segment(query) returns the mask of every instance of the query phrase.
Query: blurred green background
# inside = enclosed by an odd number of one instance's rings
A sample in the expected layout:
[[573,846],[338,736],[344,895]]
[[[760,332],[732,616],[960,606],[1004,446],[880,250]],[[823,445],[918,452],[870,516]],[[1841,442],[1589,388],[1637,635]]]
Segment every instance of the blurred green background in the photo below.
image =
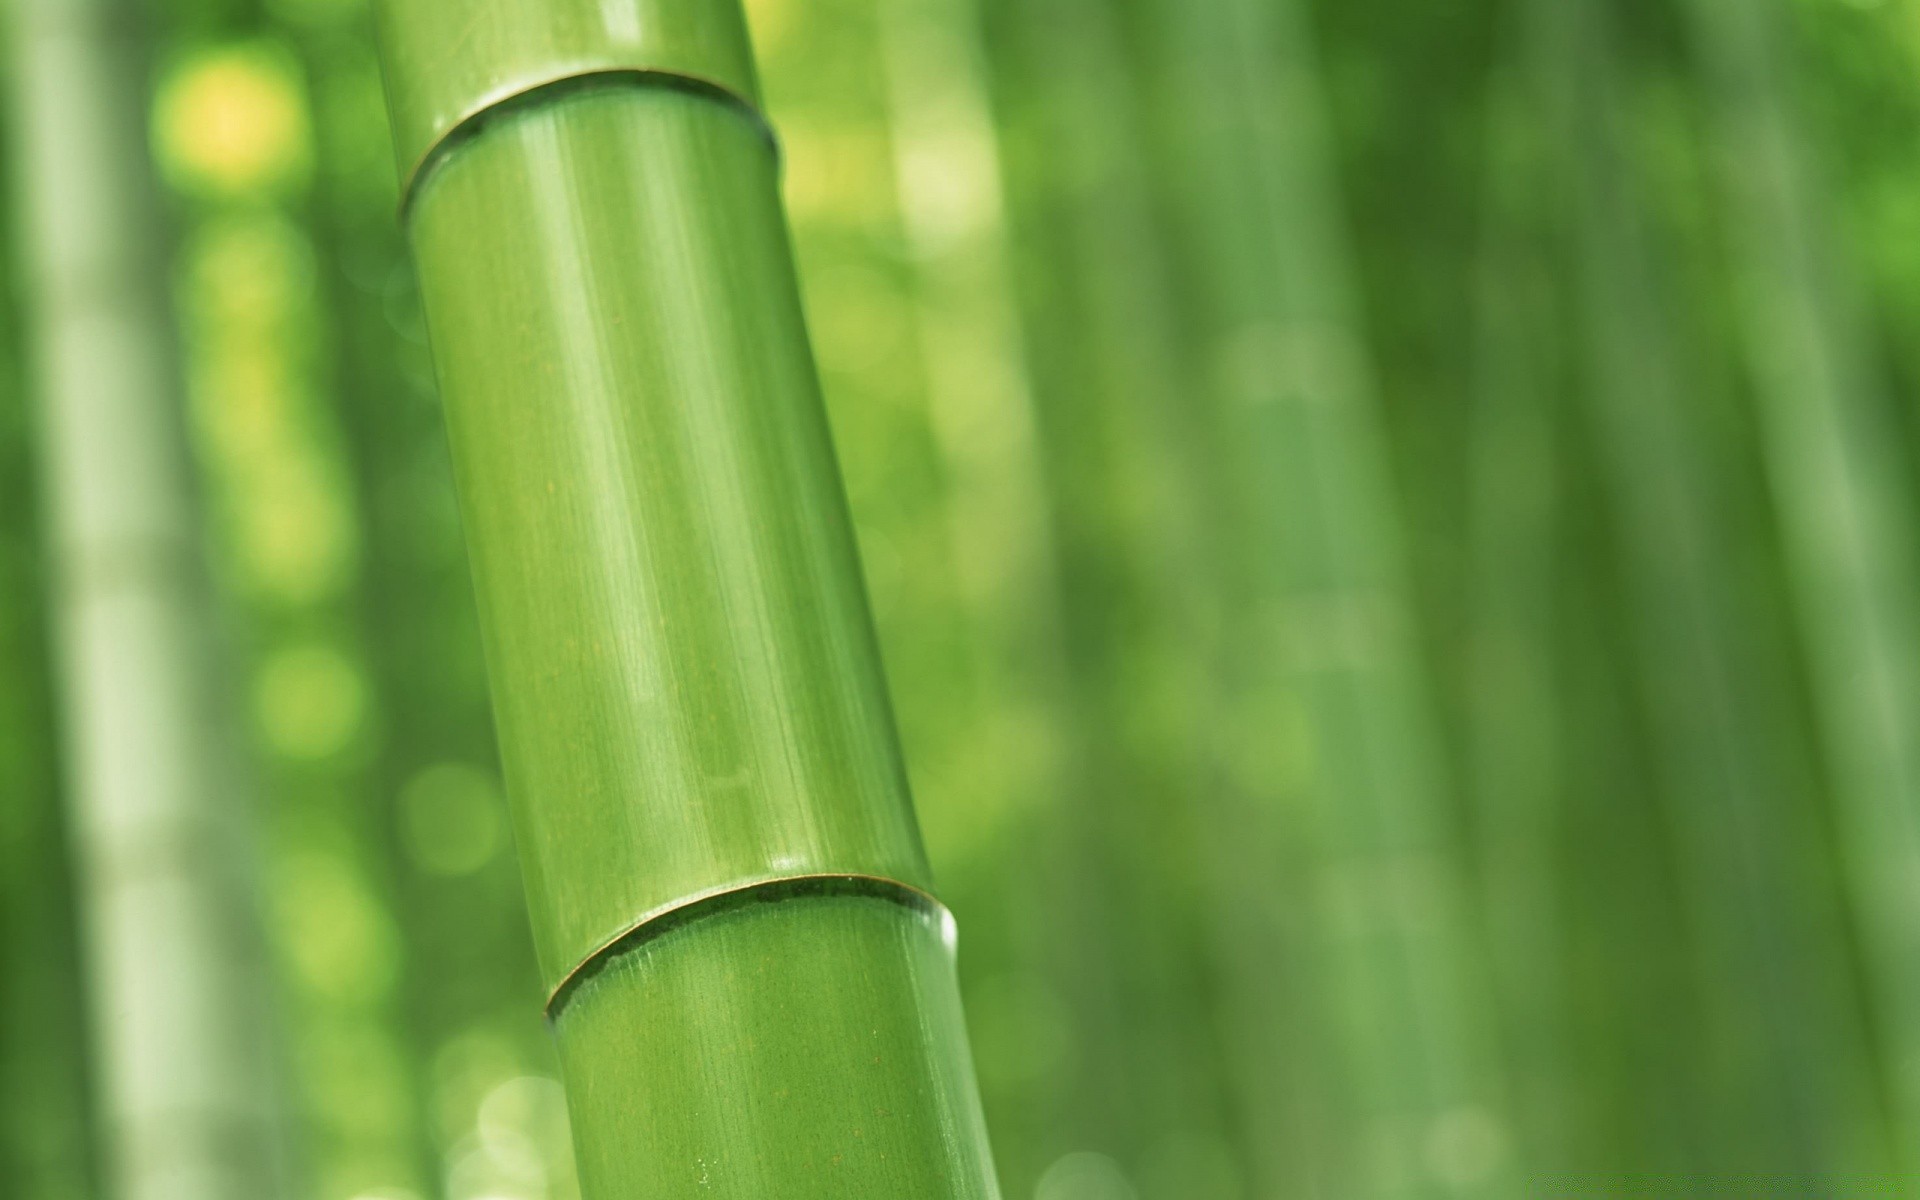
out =
[[[961,980],[1005,1194],[1021,1200],[1260,1200],[1283,1197],[1920,1195],[1920,5],[1882,0],[750,0],[811,323],[924,828],[961,936]],[[167,199],[172,297],[233,693],[249,741],[295,1193],[316,1200],[568,1200],[576,1190],[494,754],[475,619],[427,347],[404,245],[370,18],[361,0],[177,0],[154,10],[150,140]],[[66,847],[24,318],[37,299],[11,269],[0,346],[0,1197],[63,1200],[95,1195],[106,1132],[91,1118],[76,880]]]

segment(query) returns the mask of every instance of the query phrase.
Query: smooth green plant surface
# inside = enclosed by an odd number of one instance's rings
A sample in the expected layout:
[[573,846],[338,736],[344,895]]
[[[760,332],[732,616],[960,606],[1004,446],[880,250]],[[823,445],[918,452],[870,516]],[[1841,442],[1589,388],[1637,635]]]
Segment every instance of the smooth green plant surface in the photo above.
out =
[[[682,926],[615,960],[571,1000],[559,1027],[561,1060],[572,1098],[584,1194],[777,1196],[807,1200],[852,1196],[982,1196],[995,1194],[953,971],[951,933],[945,913],[907,908],[857,894],[752,903]],[[651,1174],[636,1184],[635,1166],[643,1162]]]
[[[443,388],[534,932],[562,1051],[586,1195],[762,1194],[775,1163],[817,1163],[819,1195],[995,1195],[951,966],[924,896],[929,885],[804,328],[766,130],[737,104],[654,75],[603,74],[526,94],[430,158],[405,208]],[[727,1017],[725,978],[754,978],[798,1007],[766,1011],[740,996],[746,1025],[701,1037],[702,1022]],[[784,896],[782,880],[843,877],[858,894],[826,906]],[[872,1056],[824,1053],[825,1030],[872,1027]],[[388,63],[401,107],[415,87],[403,44]],[[665,999],[691,988],[714,996],[714,1012],[690,1014]],[[713,1126],[709,1114],[736,1102],[778,1110]],[[620,1135],[637,1118],[648,1136]]]

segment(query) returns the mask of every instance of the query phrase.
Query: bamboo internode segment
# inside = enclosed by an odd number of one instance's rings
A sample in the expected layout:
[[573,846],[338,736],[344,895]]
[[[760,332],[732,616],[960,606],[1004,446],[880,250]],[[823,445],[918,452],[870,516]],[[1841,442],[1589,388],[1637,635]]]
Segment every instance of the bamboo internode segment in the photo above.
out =
[[777,191],[777,164],[754,126],[709,100],[666,88],[606,90],[515,110],[441,163],[408,220],[437,356],[495,691],[496,712],[544,978],[550,988],[644,914],[713,891],[787,875],[872,875],[931,890],[800,313]]
[[[411,198],[407,222],[433,332],[496,692],[498,723],[545,980],[550,989],[632,927],[636,914],[670,911],[693,898],[795,876],[874,876],[926,892],[930,876],[912,812],[800,310],[778,195],[778,165],[757,122],[685,86],[536,90],[541,102],[497,105]],[[654,70],[718,77],[749,97],[753,78],[737,5],[704,2],[387,6],[389,86],[403,144],[454,133],[461,114],[552,69]],[[464,40],[471,63],[455,66],[440,38]],[[396,50],[438,47],[419,63]],[[426,8],[464,10],[459,22]]]
[[380,6],[380,31],[386,62],[407,67],[389,74],[387,92],[405,206],[443,146],[499,108],[521,98],[581,80],[650,80],[730,98],[737,106],[757,116],[760,97],[747,32],[738,4],[729,0],[546,0],[538,4],[489,0],[445,0],[435,3],[391,3]]
[[949,946],[954,939],[955,926],[949,911],[934,895],[920,888],[891,879],[859,875],[831,874],[781,876],[718,888],[688,897],[642,915],[627,929],[589,954],[552,989],[544,1011],[550,1021],[556,1019],[573,994],[618,956],[637,950],[659,937],[701,919],[745,907],[814,897],[863,897],[893,904],[934,919]]
[[1000,1200],[968,1057],[964,1022],[943,915],[856,895],[820,894],[773,904],[725,908],[618,955],[573,995],[553,1031],[569,1100],[583,1198],[593,1200]]

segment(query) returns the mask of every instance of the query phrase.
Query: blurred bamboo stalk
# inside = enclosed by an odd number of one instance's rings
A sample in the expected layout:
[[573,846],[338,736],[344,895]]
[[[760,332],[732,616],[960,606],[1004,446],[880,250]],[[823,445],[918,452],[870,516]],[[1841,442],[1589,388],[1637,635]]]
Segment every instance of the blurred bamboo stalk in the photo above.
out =
[[[1530,7],[1536,92],[1566,147],[1573,215],[1575,292],[1584,334],[1583,424],[1593,439],[1628,586],[1625,602],[1637,651],[1637,671],[1692,944],[1694,1018],[1675,999],[1672,1021],[1697,1020],[1698,1043],[1686,1048],[1680,1084],[1693,1094],[1648,1095],[1668,1116],[1657,1125],[1671,1143],[1659,1168],[1707,1192],[1761,1185],[1827,1195],[1875,1152],[1855,1144],[1866,1099],[1863,1034],[1848,998],[1845,946],[1820,875],[1822,839],[1802,741],[1791,709],[1785,647],[1758,615],[1755,599],[1736,594],[1738,534],[1726,468],[1707,440],[1702,383],[1667,321],[1675,306],[1665,290],[1640,182],[1619,130],[1629,92],[1616,46],[1618,14],[1596,1]],[[1627,1178],[1640,1164],[1617,1160],[1609,1166]]]
[[49,515],[69,769],[99,1072],[114,1195],[123,1200],[260,1200],[280,1194],[275,1101],[256,934],[249,824],[226,729],[212,619],[174,373],[164,260],[159,252],[145,135],[147,103],[138,5],[101,0],[24,0],[14,6],[14,69],[22,240],[29,250],[42,409],[40,433]]
[[[436,956],[472,954],[475,931],[502,927],[479,911],[464,912],[461,938],[419,929],[403,911],[395,831],[406,827],[402,784],[381,771],[414,720],[442,710],[395,696],[392,653],[376,653],[377,637],[405,612],[405,600],[376,594],[359,479],[349,451],[348,398],[394,413],[396,371],[369,372],[346,330],[385,318],[378,305],[338,303],[332,286],[349,247],[333,236],[346,207],[335,197],[334,144],[360,132],[313,110],[343,86],[323,69],[340,55],[359,69],[353,82],[378,125],[380,94],[368,14],[300,9],[287,12],[301,26],[283,30],[250,13],[262,27],[232,33],[177,60],[162,89],[155,122],[185,229],[178,270],[185,366],[218,576],[232,588],[248,642],[259,779],[274,801],[264,843],[276,892],[273,914],[287,1040],[332,1051],[294,1055],[288,1076],[302,1130],[302,1173],[319,1195],[430,1194],[439,1173],[427,1101],[428,1027],[413,1019],[422,997],[455,983]],[[201,101],[200,126],[239,128],[261,106],[284,112],[281,146],[258,137],[251,147],[262,166],[214,184],[189,176],[179,128],[182,96],[220,97],[220,79],[242,83],[239,97]],[[391,184],[378,188],[372,224],[398,261]],[[328,933],[336,929],[360,954],[327,953]],[[386,168],[378,136],[361,170]],[[194,18],[182,12],[168,35],[190,37]],[[306,130],[314,136],[312,185],[306,169]],[[439,671],[414,670],[424,683],[440,683]],[[526,973],[509,978],[524,995]]]
[[[1310,1001],[1311,1027],[1327,1030],[1337,1147],[1321,1167],[1322,1186],[1345,1196],[1508,1195],[1518,1183],[1517,1139],[1488,1005],[1493,995],[1475,910],[1460,868],[1461,847],[1412,596],[1405,538],[1369,353],[1355,310],[1355,274],[1331,167],[1325,104],[1306,15],[1292,2],[1146,3],[1146,58],[1169,130],[1158,165],[1181,219],[1187,281],[1214,431],[1211,446],[1225,480],[1231,635],[1224,663],[1242,728],[1288,713],[1299,733],[1294,756],[1236,776],[1271,848],[1297,842],[1313,873],[1312,928],[1300,950],[1324,989]],[[1289,1163],[1269,1161],[1260,1194],[1280,1194]],[[1255,1056],[1248,1094],[1270,1084]],[[1283,1111],[1280,1098],[1255,1099],[1256,1111]]]
[[1913,538],[1920,503],[1900,445],[1905,430],[1865,336],[1858,285],[1834,243],[1832,212],[1801,123],[1797,74],[1788,67],[1785,19],[1774,0],[1690,0],[1685,6],[1705,68],[1704,92],[1719,133],[1717,162],[1725,188],[1748,378],[1755,389],[1775,502],[1782,516],[1802,636],[1811,659],[1818,722],[1828,753],[1853,911],[1877,1013],[1880,1055],[1891,1101],[1897,1178],[1920,1179],[1920,574]]
[[1551,1171],[1570,1162],[1577,1095],[1566,1008],[1569,923],[1561,877],[1566,778],[1557,584],[1567,537],[1557,441],[1566,416],[1558,397],[1563,317],[1553,283],[1553,193],[1542,186],[1547,148],[1524,66],[1505,65],[1495,70],[1488,93],[1471,358],[1466,567],[1470,584],[1464,761],[1474,835],[1472,856],[1500,1003],[1502,1043],[1509,1061],[1514,1118],[1531,1169]]
[[[978,6],[1001,138],[1043,468],[1052,502],[1074,735],[1084,749],[1060,822],[1055,961],[1084,1046],[1071,1079],[1062,1081],[1053,1137],[1060,1149],[1105,1154],[1113,1166],[1060,1159],[1059,1194],[1072,1196],[1071,1172],[1108,1169],[1154,1200],[1237,1195],[1253,1184],[1230,1112],[1230,1084],[1216,1026],[1215,943],[1236,937],[1242,885],[1259,886],[1212,855],[1206,826],[1221,815],[1209,802],[1218,713],[1210,678],[1218,628],[1212,597],[1216,569],[1200,423],[1187,395],[1190,363],[1174,288],[1179,271],[1158,218],[1146,141],[1148,110],[1125,37],[1125,12],[1104,0],[981,0]],[[1269,1063],[1264,1038],[1241,1059],[1256,1070]]]
[[[98,1194],[98,1149],[93,1143],[85,1032],[86,1004],[76,936],[69,840],[62,814],[53,713],[54,687],[45,646],[44,575],[33,488],[38,474],[30,466],[24,390],[13,344],[0,351],[0,665],[0,842],[0,1194],[19,1200],[82,1200]],[[14,326],[15,307],[1,298],[0,324]]]

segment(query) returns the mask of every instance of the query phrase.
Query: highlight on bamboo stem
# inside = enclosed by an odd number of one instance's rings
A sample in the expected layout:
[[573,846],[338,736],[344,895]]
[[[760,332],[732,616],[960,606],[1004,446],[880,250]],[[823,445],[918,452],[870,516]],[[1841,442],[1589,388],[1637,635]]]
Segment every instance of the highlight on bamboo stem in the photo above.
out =
[[30,1200],[601,1200],[631,1197],[1247,1200],[1920,1194],[1920,944],[1914,902],[1920,455],[1920,23],[1904,5],[1812,0],[1463,0],[17,0],[2,21],[0,311],[0,1196]]

